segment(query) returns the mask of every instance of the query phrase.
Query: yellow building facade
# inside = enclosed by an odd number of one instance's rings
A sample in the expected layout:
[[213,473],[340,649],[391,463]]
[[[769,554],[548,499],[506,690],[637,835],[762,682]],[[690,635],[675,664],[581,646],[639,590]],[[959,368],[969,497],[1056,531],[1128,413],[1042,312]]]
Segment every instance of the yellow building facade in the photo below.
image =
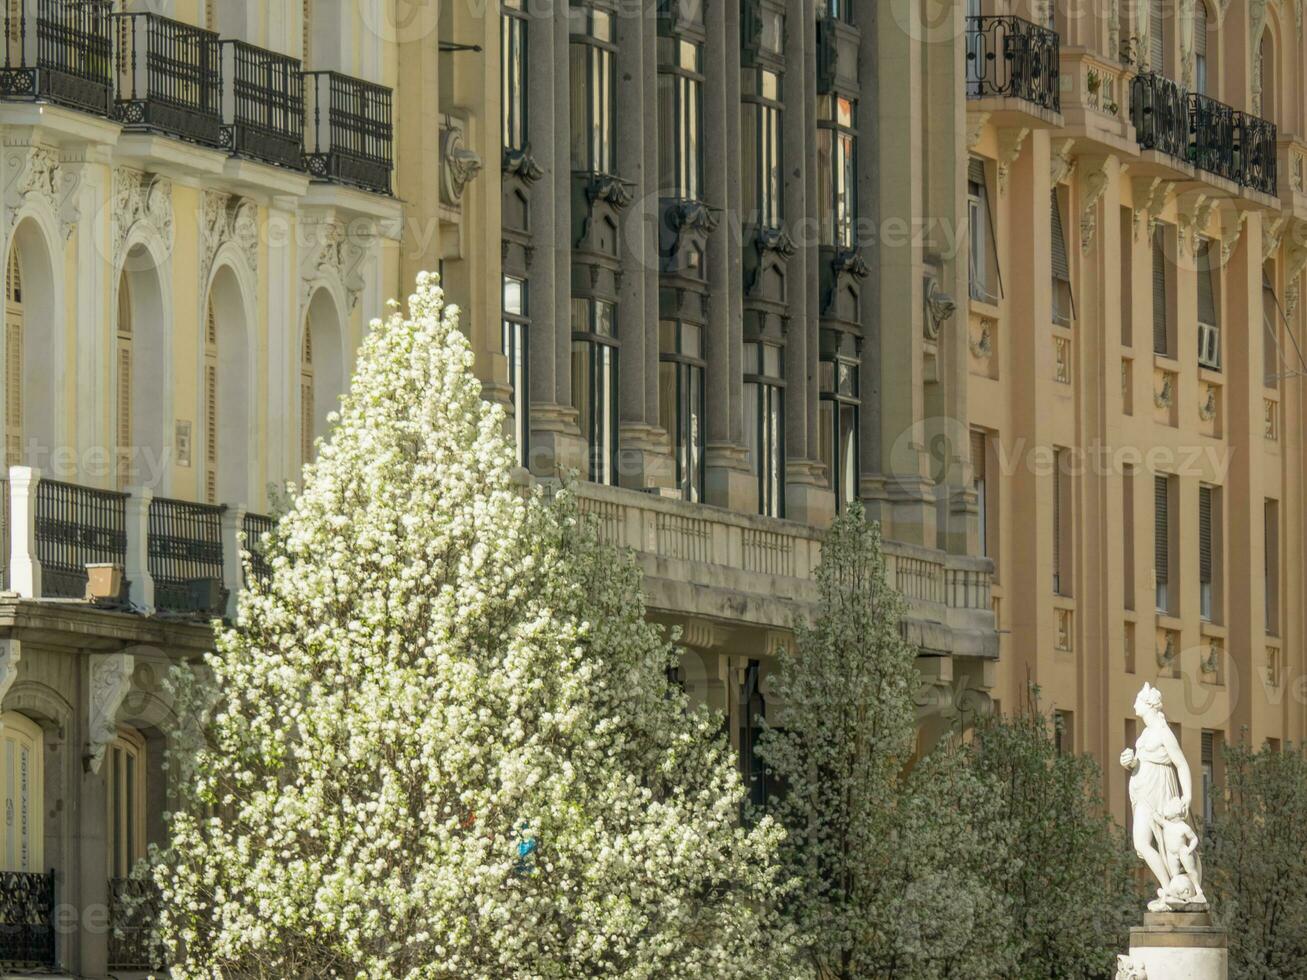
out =
[[982,551],[995,562],[993,593],[1001,644],[995,699],[1008,711],[1028,702],[1035,685],[1065,744],[1100,758],[1113,814],[1127,819],[1126,778],[1114,759],[1136,737],[1132,701],[1145,680],[1160,688],[1187,755],[1203,765],[1205,807],[1224,742],[1300,741],[1307,733],[1303,683],[1304,311],[1300,298],[1307,243],[1303,193],[1307,84],[1300,3],[1187,3],[973,4],[966,33],[969,251],[968,377],[973,477],[982,516]]

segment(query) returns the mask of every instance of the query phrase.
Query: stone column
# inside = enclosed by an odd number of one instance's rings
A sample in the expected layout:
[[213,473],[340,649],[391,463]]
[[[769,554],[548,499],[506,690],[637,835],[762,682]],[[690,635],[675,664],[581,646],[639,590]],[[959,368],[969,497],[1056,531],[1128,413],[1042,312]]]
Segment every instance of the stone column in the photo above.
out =
[[39,598],[42,594],[41,564],[37,556],[35,527],[37,491],[41,477],[40,469],[18,466],[9,468],[8,489],[10,500],[10,533],[9,588],[25,598]]
[[129,598],[134,605],[148,614],[154,611],[154,590],[148,560],[149,511],[153,493],[148,487],[133,487],[130,491],[125,504],[126,561],[124,576],[128,580]]
[[246,545],[241,541],[240,536],[243,529],[246,508],[240,504],[231,504],[223,511],[221,528],[223,564],[223,586],[228,591],[227,616],[235,622],[239,595],[244,586],[244,565],[241,552]]

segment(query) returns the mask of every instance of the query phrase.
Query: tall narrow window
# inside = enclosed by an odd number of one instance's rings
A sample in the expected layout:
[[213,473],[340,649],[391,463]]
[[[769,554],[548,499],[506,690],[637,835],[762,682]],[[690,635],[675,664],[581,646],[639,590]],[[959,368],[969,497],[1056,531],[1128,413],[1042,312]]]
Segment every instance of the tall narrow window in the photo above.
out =
[[859,461],[859,421],[860,399],[859,343],[853,335],[843,332],[823,331],[821,337],[819,430],[821,458],[826,467],[829,486],[835,492],[837,510],[842,511],[858,499]]
[[1068,450],[1061,448],[1056,448],[1053,457],[1052,491],[1053,517],[1052,537],[1053,559],[1053,594],[1069,597],[1073,595],[1072,554],[1073,527],[1072,506],[1072,481],[1068,469]]
[[995,557],[995,534],[996,528],[993,517],[996,502],[993,498],[993,489],[988,478],[989,465],[988,461],[990,434],[980,429],[970,429],[970,453],[973,477],[973,489],[976,495],[978,516],[978,534],[980,554],[991,558]]
[[614,173],[614,132],[615,82],[613,67],[616,49],[613,38],[613,14],[605,9],[581,6],[572,8],[573,31],[570,44],[571,142],[572,170],[608,174]]
[[216,503],[217,493],[217,476],[219,460],[218,434],[219,424],[218,359],[217,326],[212,297],[207,304],[204,337],[204,417],[206,470],[205,475],[205,501],[211,504]]
[[1214,280],[1218,272],[1219,254],[1209,239],[1203,239],[1197,247],[1195,256],[1196,268],[1199,360],[1201,366],[1218,371],[1221,366],[1220,322]]
[[1169,312],[1169,281],[1170,273],[1166,255],[1163,230],[1160,226],[1153,232],[1152,245],[1152,287],[1153,349],[1156,354],[1171,355]]
[[132,309],[128,277],[123,273],[120,278],[117,300],[116,325],[116,391],[115,426],[118,486],[121,491],[131,484],[133,459],[132,434],[132,404],[133,340]]
[[0,822],[0,870],[22,872],[44,872],[43,837],[43,733],[41,728],[25,716],[12,712],[5,712],[0,730],[0,793],[3,797],[5,819]]
[[526,61],[528,24],[523,7],[523,0],[501,0],[501,106],[503,150],[520,151],[526,146]]
[[818,131],[817,135],[818,197],[820,205],[821,244],[844,249],[855,247],[856,195],[856,135],[853,127],[854,101],[832,93],[819,97]]
[[1216,794],[1216,763],[1223,739],[1222,732],[1204,729],[1201,733],[1201,756],[1202,778],[1202,812],[1205,831],[1209,833],[1214,817]]
[[1153,72],[1164,73],[1166,69],[1165,58],[1167,43],[1163,5],[1164,0],[1149,0],[1149,67]]
[[1068,254],[1058,190],[1054,188],[1050,194],[1051,206],[1050,216],[1051,252],[1052,315],[1054,323],[1064,326],[1070,325],[1074,316]]
[[702,500],[704,473],[704,418],[705,406],[702,328],[698,325],[676,320],[661,320],[659,326],[660,341],[659,390],[660,424],[672,439],[676,463],[677,486],[684,499],[694,501]]
[[1274,636],[1280,636],[1280,526],[1278,502],[1267,498],[1264,503],[1264,570],[1266,634]]
[[1156,610],[1164,614],[1173,614],[1175,593],[1172,587],[1171,578],[1173,539],[1171,496],[1172,479],[1165,475],[1157,475],[1154,479],[1154,509],[1155,513],[1154,534],[1154,563],[1156,587]]
[[1194,91],[1200,94],[1206,94],[1208,87],[1208,15],[1205,0],[1195,0],[1194,7],[1193,34],[1194,56],[1194,76],[1193,81]]
[[660,178],[664,195],[680,199],[700,199],[702,191],[702,45],[696,42],[662,35],[658,38],[659,56],[658,94],[659,116]]
[[767,792],[766,767],[756,750],[766,712],[766,701],[759,688],[760,663],[756,660],[750,660],[745,671],[744,682],[740,692],[740,725],[739,736],[741,772],[750,803],[760,807],[765,805]]
[[848,23],[853,23],[853,10],[854,0],[823,0],[827,16]]
[[1129,464],[1124,464],[1122,473],[1123,547],[1123,601],[1125,610],[1134,610],[1136,606],[1135,591],[1135,521],[1134,517],[1135,501],[1135,468]]
[[300,380],[300,435],[301,463],[306,464],[312,461],[314,454],[314,427],[316,406],[315,375],[313,356],[312,327],[310,320],[306,319],[301,351]]
[[968,165],[968,213],[970,296],[987,303],[996,303],[998,299],[998,272],[992,216],[989,205],[984,161],[972,156]]
[[1199,486],[1199,552],[1200,610],[1202,619],[1210,622],[1219,621],[1220,598],[1219,593],[1221,558],[1220,515],[1218,488],[1204,484]]
[[745,345],[745,425],[753,470],[758,480],[760,514],[777,517],[784,517],[784,463],[783,406],[784,382],[781,376],[781,347],[765,343],[750,343]]
[[507,364],[513,414],[513,429],[518,452],[519,465],[529,467],[529,338],[526,281],[505,275],[503,289],[503,351]]
[[1121,343],[1124,348],[1132,348],[1134,344],[1133,263],[1134,236],[1133,231],[1133,215],[1130,208],[1120,208],[1119,250],[1120,254],[1120,297]]
[[16,244],[11,247],[7,264],[6,285],[6,401],[6,462],[8,466],[21,465],[23,458],[22,446],[24,421],[24,313],[22,275],[18,249]]
[[109,879],[127,878],[135,865],[145,855],[145,743],[137,733],[123,729],[108,749],[102,767],[107,782],[107,827],[110,838],[106,849]]
[[1278,388],[1282,369],[1281,365],[1279,331],[1278,327],[1280,314],[1277,300],[1269,275],[1264,270],[1262,290],[1264,335],[1263,340],[1264,386],[1268,388]]
[[618,352],[613,304],[604,300],[573,298],[572,303],[572,382],[573,404],[578,411],[581,430],[588,442],[589,452],[587,476],[590,481],[605,484],[616,484],[617,432],[617,384]]
[[747,208],[746,219],[766,228],[780,228],[782,211],[781,170],[781,126],[780,77],[777,72],[765,68],[747,67],[742,70],[742,94],[743,109],[741,118],[743,182]]

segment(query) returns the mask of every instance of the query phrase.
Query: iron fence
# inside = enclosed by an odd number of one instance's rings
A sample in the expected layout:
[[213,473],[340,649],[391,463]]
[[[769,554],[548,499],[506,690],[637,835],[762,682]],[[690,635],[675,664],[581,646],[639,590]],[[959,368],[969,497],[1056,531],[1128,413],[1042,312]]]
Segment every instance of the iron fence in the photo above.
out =
[[54,969],[56,962],[54,911],[54,872],[38,873],[3,871],[0,875],[0,961],[8,966]]
[[288,168],[303,169],[304,81],[300,61],[238,40],[222,40],[223,112],[222,145],[234,153]]
[[1240,178],[1240,171],[1235,150],[1239,113],[1234,108],[1208,96],[1197,93],[1189,93],[1190,159],[1196,168],[1237,183]]
[[308,172],[315,178],[349,184],[380,193],[390,194],[393,159],[392,94],[389,88],[331,71],[304,72],[305,95],[306,161]]
[[108,966],[110,970],[141,972],[162,970],[166,968],[162,951],[153,940],[153,930],[157,920],[160,897],[158,888],[152,881],[133,878],[110,879],[110,924],[108,956]]
[[51,480],[42,479],[36,487],[35,541],[37,557],[42,569],[42,594],[49,597],[84,598],[87,582],[86,564],[91,563],[112,563],[126,565],[126,532],[125,528],[126,494]]
[[218,34],[152,13],[116,13],[111,16],[114,22],[116,95],[115,116],[126,125],[159,132],[211,146],[221,145],[221,78]]
[[1277,195],[1277,126],[1272,122],[1248,113],[1240,113],[1238,121],[1238,138],[1236,148],[1240,184],[1271,195]]
[[1131,121],[1135,128],[1137,141],[1142,148],[1162,152],[1183,160],[1187,157],[1189,141],[1189,109],[1186,94],[1176,82],[1156,72],[1148,72],[1136,76],[1131,83]]
[[155,498],[150,502],[148,536],[148,567],[154,583],[155,607],[166,612],[197,614],[205,618],[220,616],[225,611],[227,595],[223,585],[222,507],[166,498]]
[[108,0],[37,0],[34,11],[29,3],[5,4],[1,19],[4,42],[3,65],[0,69],[0,99],[39,99],[102,115],[109,115],[112,102],[111,50],[109,25],[110,7]]
[[263,584],[271,578],[272,569],[265,556],[266,536],[273,530],[275,522],[271,517],[246,512],[243,521],[243,530],[245,537],[245,548],[250,554],[247,578],[252,577]]
[[966,82],[968,98],[1014,97],[1055,112],[1060,111],[1059,77],[1060,39],[1056,31],[1015,16],[971,16],[966,18]]

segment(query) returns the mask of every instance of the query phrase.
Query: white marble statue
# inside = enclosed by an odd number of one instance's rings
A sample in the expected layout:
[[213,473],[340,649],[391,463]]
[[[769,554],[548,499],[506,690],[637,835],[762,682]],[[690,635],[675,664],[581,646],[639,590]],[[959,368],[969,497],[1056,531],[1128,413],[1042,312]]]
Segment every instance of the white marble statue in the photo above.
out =
[[1159,882],[1157,897],[1147,905],[1150,911],[1197,911],[1208,907],[1201,886],[1201,862],[1197,851],[1199,843],[1192,816],[1193,783],[1190,768],[1163,712],[1161,692],[1146,683],[1135,700],[1134,709],[1144,726],[1134,748],[1125,748],[1119,761],[1130,772],[1129,793],[1133,815],[1133,843],[1137,854],[1143,859]]

